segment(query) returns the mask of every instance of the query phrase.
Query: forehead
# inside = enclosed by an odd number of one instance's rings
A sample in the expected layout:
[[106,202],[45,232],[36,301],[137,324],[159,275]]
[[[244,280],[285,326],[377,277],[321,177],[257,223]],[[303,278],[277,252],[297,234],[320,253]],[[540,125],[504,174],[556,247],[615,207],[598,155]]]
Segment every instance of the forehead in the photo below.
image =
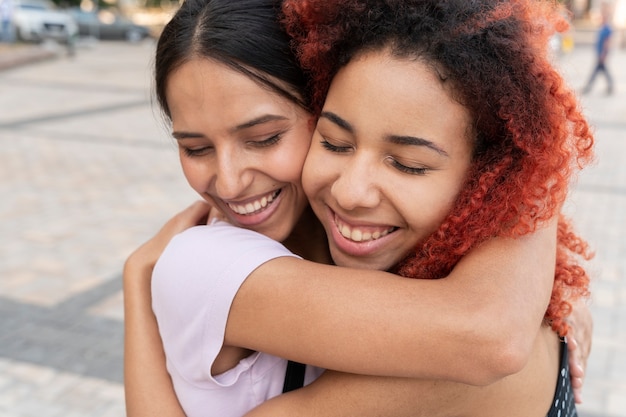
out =
[[188,123],[193,119],[201,118],[208,123],[218,125],[240,123],[242,119],[246,119],[268,113],[274,114],[278,113],[290,117],[300,112],[299,106],[247,75],[230,67],[223,63],[209,59],[192,59],[173,71],[166,82],[166,96],[173,124]]
[[336,112],[351,121],[354,125],[370,132],[383,132],[387,134],[414,134],[416,130],[424,137],[437,137],[441,132],[467,138],[470,131],[471,119],[469,110],[454,99],[448,86],[441,79],[433,67],[417,59],[397,58],[385,50],[365,53],[354,58],[338,72],[331,85],[324,110]]
[[182,95],[186,95],[190,97],[197,97],[203,95],[207,95],[219,101],[234,95],[252,95],[256,97],[266,96],[270,98],[279,95],[262,86],[251,76],[235,69],[219,61],[207,58],[195,58],[184,63],[174,70],[167,79],[166,88],[166,93],[168,100],[175,99]]

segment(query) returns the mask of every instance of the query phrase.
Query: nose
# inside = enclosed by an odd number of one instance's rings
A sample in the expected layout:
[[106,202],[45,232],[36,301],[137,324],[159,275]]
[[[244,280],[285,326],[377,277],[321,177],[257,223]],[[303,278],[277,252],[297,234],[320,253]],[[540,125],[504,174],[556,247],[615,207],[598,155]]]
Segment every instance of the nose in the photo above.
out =
[[379,179],[377,178],[375,161],[370,160],[367,156],[359,156],[358,152],[354,156],[350,157],[344,167],[336,178],[331,188],[331,192],[336,202],[345,210],[353,210],[361,208],[374,208],[378,206],[381,200],[381,185]]
[[234,200],[243,195],[252,182],[252,171],[248,165],[246,159],[240,155],[228,152],[224,152],[218,155],[216,163],[213,185],[217,197],[224,200]]

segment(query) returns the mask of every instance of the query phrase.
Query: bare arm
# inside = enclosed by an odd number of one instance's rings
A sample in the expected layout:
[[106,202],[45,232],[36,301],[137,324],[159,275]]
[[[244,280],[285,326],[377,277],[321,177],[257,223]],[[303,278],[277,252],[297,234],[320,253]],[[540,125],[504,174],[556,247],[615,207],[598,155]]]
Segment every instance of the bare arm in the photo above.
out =
[[[411,280],[380,272],[347,270],[300,261],[291,264],[288,259],[279,259],[276,272],[267,271],[269,279],[251,276],[239,292],[232,309],[227,332],[227,344],[248,347],[340,370],[383,375],[408,376],[441,374],[455,380],[466,378],[471,382],[486,383],[495,375],[480,371],[489,364],[515,357],[505,350],[495,349],[500,356],[491,357],[493,342],[519,341],[525,349],[543,316],[547,299],[534,320],[531,307],[508,308],[512,305],[525,306],[524,302],[540,299],[545,286],[538,271],[545,270],[551,288],[554,261],[552,232],[548,229],[519,240],[499,239],[482,246],[466,257],[447,279],[435,281]],[[156,405],[155,398],[178,408],[164,364],[163,352],[149,301],[149,278],[155,260],[174,233],[166,233],[172,222],[128,260],[125,279],[127,323],[126,358],[125,370],[128,408],[132,415]],[[518,312],[502,339],[493,338],[508,320],[501,312]],[[527,276],[529,290],[509,285],[509,276]],[[447,360],[445,353],[459,355],[451,366],[432,366],[429,362]],[[495,308],[486,309],[484,300],[492,300],[501,291],[505,294]],[[487,336],[478,340],[479,329],[473,328],[472,321],[487,325]],[[232,341],[233,326],[243,336],[241,344]],[[493,286],[488,276],[503,276],[502,285]],[[447,342],[441,344],[433,338],[421,344],[432,351],[420,347],[419,339],[429,339],[432,335]],[[507,372],[523,365],[524,357],[518,364],[505,364]],[[476,368],[479,372],[476,377],[457,376],[457,372],[473,373]],[[532,332],[522,326],[524,319],[532,323]],[[512,335],[511,328],[518,328],[523,336]],[[461,358],[471,358],[476,350],[480,354],[472,362]],[[297,338],[284,338],[285,333],[297,334]],[[255,300],[254,282],[260,285]],[[261,272],[271,265],[267,263],[256,271]],[[296,278],[288,278],[296,267]],[[441,311],[446,313],[433,315],[429,311]],[[389,352],[384,358],[379,355],[381,351]],[[179,230],[198,223],[193,221]],[[237,320],[244,320],[244,325],[237,325]],[[441,350],[444,345],[458,345]],[[416,366],[406,358],[421,363]],[[250,307],[245,310],[247,296]],[[465,339],[475,341],[470,346]],[[432,290],[441,286],[442,292]],[[476,273],[479,278],[468,278]],[[133,275],[144,276],[138,280]]]
[[[126,359],[125,370],[126,378],[127,407],[129,416],[152,415],[156,412],[168,411],[164,415],[184,415],[174,394],[169,376],[165,370],[165,362],[157,327],[150,305],[150,279],[152,268],[164,246],[173,235],[200,222],[196,220],[198,216],[192,207],[174,218],[150,241],[129,258],[125,272],[125,296],[127,320]],[[415,398],[416,387],[431,393],[427,397],[434,399],[458,394],[459,386],[462,392],[467,392],[467,387],[461,384],[426,381],[410,381],[404,378],[363,378],[357,375],[351,375],[328,372],[321,381],[328,379],[341,386],[357,388],[350,397],[360,404],[368,404],[366,400],[377,399],[380,394],[391,402],[392,410],[397,410],[398,405],[388,393],[403,394]],[[591,322],[587,307],[583,305],[583,313],[572,316],[584,318],[572,321],[576,330],[581,322],[582,333],[589,337],[581,337],[583,347],[579,352],[583,354],[583,363],[589,351]],[[490,265],[495,264],[495,274],[500,275],[506,271],[502,268],[498,269],[497,252],[489,262],[481,267],[489,272]],[[332,404],[331,398],[312,396],[308,400],[316,399],[320,406]],[[543,248],[550,254],[550,233],[540,239],[548,242]],[[287,410],[280,402],[276,403],[272,401],[267,406]],[[301,399],[294,397],[293,406],[302,407]],[[516,253],[507,253],[505,247],[499,252],[513,258]],[[517,255],[529,255],[531,260],[534,254],[518,250]],[[431,402],[420,401],[425,411]],[[377,273],[376,278],[387,277],[389,274]],[[534,262],[535,269],[540,271],[541,263]],[[466,267],[464,263],[457,267],[457,271]],[[337,408],[338,412],[349,410],[346,408]],[[329,385],[332,392],[341,392]],[[376,328],[370,331],[376,338]],[[320,391],[325,385],[315,385]],[[533,241],[521,244],[530,246]],[[351,378],[357,379],[353,386]],[[377,361],[381,356],[376,352]],[[412,407],[411,412],[415,413],[416,409]],[[435,416],[434,411],[427,415]],[[323,405],[320,398],[325,398]],[[366,389],[368,383],[373,385]],[[490,248],[482,248],[488,252]],[[543,253],[537,247],[538,253]],[[479,255],[476,262],[480,262]]]
[[351,416],[372,417],[386,416],[403,417],[448,417],[453,416],[476,417],[523,417],[544,415],[552,402],[556,378],[556,364],[559,359],[560,343],[555,334],[544,325],[535,340],[533,354],[527,366],[520,372],[487,386],[475,386],[445,381],[424,380],[405,378],[365,376],[326,371],[318,380],[299,390],[271,399],[248,413],[245,417],[286,417],[296,415],[300,417],[330,417]]
[[321,416],[328,417],[351,416],[373,417],[393,415],[395,417],[441,417],[453,415],[469,415],[466,408],[459,407],[461,402],[465,406],[471,386],[455,383],[444,383],[443,385],[436,381],[431,381],[390,377],[375,377],[326,371],[319,379],[304,388],[270,399],[244,416],[247,417],[312,417]]
[[465,257],[448,277],[440,280],[408,279],[377,271],[354,270],[321,265],[295,259],[279,258],[260,266],[242,285],[233,303],[227,324],[225,344],[257,350],[329,369],[352,373],[447,380],[478,385],[488,384],[520,370],[525,366],[549,300],[554,276],[556,238],[555,223],[519,240],[498,238],[484,244]]
[[[183,415],[172,388],[169,376],[165,370],[165,362],[157,327],[151,310],[149,297],[150,291],[149,283],[153,265],[165,245],[174,234],[198,223],[193,211],[188,210],[172,220],[149,242],[132,255],[126,265],[125,282],[127,320],[126,362],[125,366],[128,416],[154,415],[154,412],[168,410],[167,415]],[[376,394],[391,398],[388,394],[390,389],[397,394],[414,395],[413,390],[406,391],[415,385],[440,388],[441,384],[424,381],[410,381],[404,378],[387,378],[374,380],[354,375],[344,375],[338,374],[330,380],[337,381],[345,386],[352,385],[351,378],[357,378],[354,386],[362,399],[377,398]],[[481,251],[486,252],[493,250],[488,247],[481,248],[467,258],[477,257],[476,261],[468,264],[466,260],[457,267],[456,271],[466,270],[457,276],[471,272],[471,267],[500,276],[506,272],[506,268],[500,269],[498,263],[506,263],[511,261],[500,257],[531,256],[542,255],[549,259],[551,240],[547,232],[541,239],[548,242],[541,250],[530,253],[524,250],[508,253],[507,247],[502,247],[489,256],[486,262],[481,261]],[[358,271],[366,275],[373,273],[375,278],[397,278],[386,273]],[[508,244],[537,247],[533,240],[525,242],[512,241]],[[374,326],[368,331],[374,339],[380,339],[376,332],[380,330]],[[533,262],[530,271],[541,269],[542,262]],[[379,352],[374,348],[370,353],[380,360]],[[404,282],[417,282],[417,280],[398,279]],[[354,312],[344,311],[348,319]],[[363,384],[372,384],[369,389],[365,389]],[[399,384],[408,384],[403,391]],[[438,398],[435,391],[430,397]],[[530,269],[524,267],[519,274]],[[449,383],[453,386],[464,386],[460,384]],[[446,302],[450,301],[449,293],[446,297]],[[338,316],[339,322],[346,319]],[[347,351],[353,351],[353,344]],[[338,407],[338,411],[347,409]],[[510,270],[515,271],[515,264]],[[465,358],[472,357],[465,353]],[[354,396],[355,402],[359,396]],[[363,363],[357,358],[356,362]],[[404,289],[399,287],[395,291]],[[383,374],[389,371],[384,369]]]
[[[545,414],[546,405],[552,402],[554,363],[559,357],[543,356],[546,340],[557,338],[548,327],[543,326],[536,341],[533,357],[522,371],[484,387],[473,386],[451,382],[403,378],[366,376],[327,371],[311,385],[291,393],[273,398],[248,413],[245,417],[289,417],[295,415],[302,417],[336,417],[358,415],[364,417],[392,416],[397,417],[442,416],[488,417],[541,415]],[[583,299],[574,304],[569,320],[568,347],[570,351],[570,364],[572,368],[579,367],[579,371],[571,370],[576,402],[581,403],[582,378],[591,346],[591,336],[593,324],[589,308]],[[552,353],[556,350],[547,348]]]
[[151,274],[156,261],[171,238],[176,234],[203,221],[210,207],[201,201],[194,204],[170,220],[157,235],[134,252],[127,260],[124,269],[124,312],[125,316],[124,367],[124,376],[127,416],[134,417],[163,415],[168,417],[185,416],[176,396],[165,363],[165,356],[155,317],[151,305]]
[[[396,417],[445,416],[486,417],[544,415],[546,404],[551,403],[554,389],[554,363],[559,358],[552,356],[561,348],[556,345],[546,356],[544,348],[552,345],[543,341],[556,339],[550,328],[543,326],[535,344],[534,355],[523,371],[485,387],[472,386],[453,382],[403,378],[366,376],[327,371],[312,384],[291,393],[273,398],[248,413],[245,417],[289,417],[295,415],[300,417],[315,416],[333,417],[358,415],[364,417],[392,416]],[[581,301],[574,305],[574,310],[569,320],[573,333],[583,341],[573,351],[578,357],[575,362],[584,368],[590,349],[592,322],[589,310],[585,302]],[[574,336],[568,335],[568,344],[571,353],[571,346]]]

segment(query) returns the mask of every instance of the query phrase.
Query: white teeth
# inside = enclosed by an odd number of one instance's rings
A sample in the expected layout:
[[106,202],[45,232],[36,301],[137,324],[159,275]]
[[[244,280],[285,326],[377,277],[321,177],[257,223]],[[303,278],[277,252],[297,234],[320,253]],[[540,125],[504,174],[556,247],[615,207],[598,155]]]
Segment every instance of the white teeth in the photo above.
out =
[[357,242],[361,242],[379,239],[394,231],[395,227],[391,227],[385,230],[377,230],[373,232],[361,230],[357,228],[352,229],[348,226],[344,224],[337,224],[338,229],[341,235],[347,239]]
[[246,203],[245,205],[228,203],[229,208],[238,214],[243,215],[249,215],[255,213],[271,204],[278,195],[280,190],[252,202]]

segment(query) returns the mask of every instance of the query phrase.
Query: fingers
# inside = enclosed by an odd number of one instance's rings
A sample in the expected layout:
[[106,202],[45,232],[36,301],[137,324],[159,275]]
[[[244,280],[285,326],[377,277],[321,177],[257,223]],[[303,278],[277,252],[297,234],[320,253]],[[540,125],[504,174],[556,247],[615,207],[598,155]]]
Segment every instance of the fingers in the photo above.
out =
[[195,225],[206,224],[206,219],[209,214],[209,212],[213,210],[213,207],[205,201],[199,200],[193,203],[179,214],[183,216],[183,220],[190,225]]
[[206,223],[206,219],[211,208],[209,204],[203,201],[196,201],[170,219],[143,247],[143,251],[146,257],[154,263],[171,239],[176,235],[192,227]]
[[175,234],[177,234],[191,227],[203,224],[206,224],[206,219],[211,208],[211,205],[204,201],[200,200],[193,203],[170,219],[164,226],[158,234],[166,235],[170,238]]
[[583,379],[579,377],[573,377],[572,380],[572,387],[576,389],[581,389],[583,385]]
[[575,388],[573,389],[574,399],[576,404],[580,404],[583,402],[582,399],[582,392],[580,388]]
[[196,201],[173,217],[151,238],[134,251],[126,260],[124,270],[124,279],[131,281],[137,280],[150,281],[151,277],[151,272],[161,254],[174,236],[194,226],[206,224],[206,220],[211,207],[207,202],[201,201]]
[[570,373],[573,378],[577,378],[581,379],[584,378],[584,368],[582,363],[582,359],[579,352],[578,348],[578,344],[574,338],[568,338],[569,363],[570,367]]
[[584,376],[584,369],[582,365],[582,358],[578,343],[575,338],[570,336],[568,339],[568,344],[569,360],[571,381],[574,395],[575,402],[578,404],[582,403],[582,391]]
[[215,207],[211,207],[209,214],[208,212],[207,224],[212,224],[213,222],[218,220],[223,221],[229,221],[219,209]]

